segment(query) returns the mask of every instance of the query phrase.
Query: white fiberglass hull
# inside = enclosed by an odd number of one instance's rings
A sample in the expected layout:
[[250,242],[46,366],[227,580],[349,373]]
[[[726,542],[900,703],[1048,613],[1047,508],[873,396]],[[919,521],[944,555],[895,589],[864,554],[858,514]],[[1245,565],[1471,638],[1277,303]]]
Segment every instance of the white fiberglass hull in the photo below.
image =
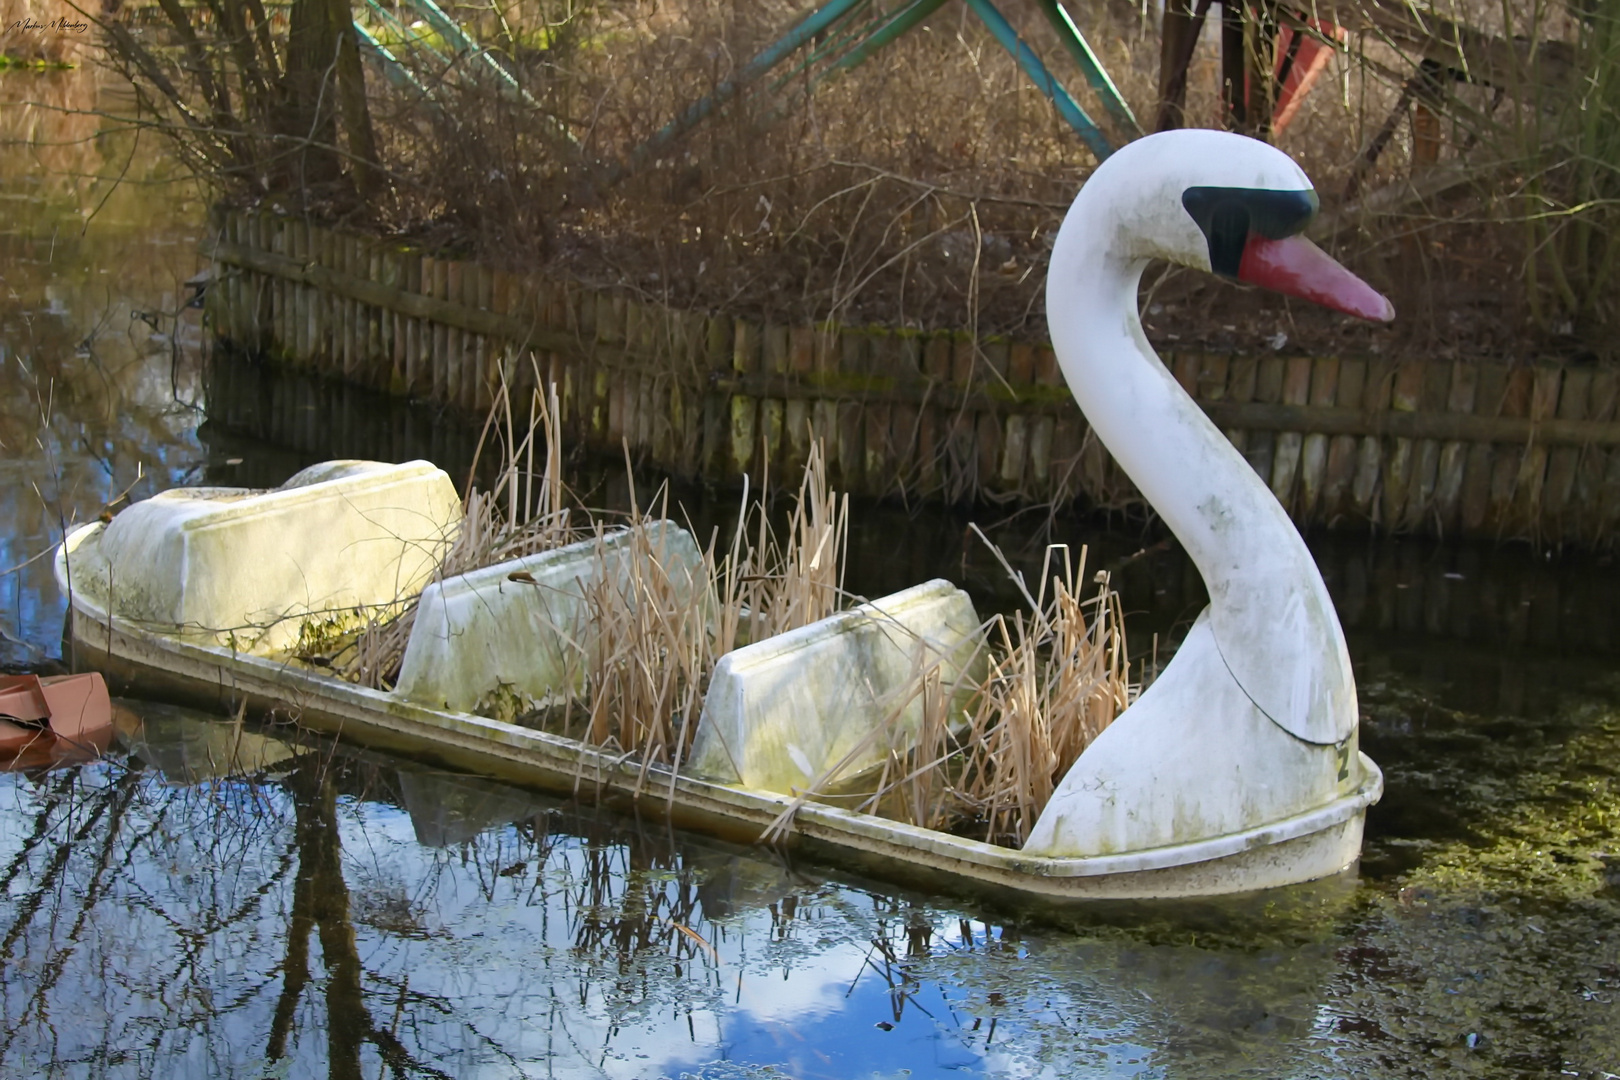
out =
[[[666,812],[683,825],[736,837],[758,835],[792,805],[793,799],[776,793],[670,774],[565,738],[467,713],[431,709],[282,662],[156,632],[109,614],[82,590],[71,590],[68,556],[82,535],[74,534],[56,557],[57,580],[72,597],[69,630],[77,666],[99,669],[135,685],[211,698],[231,706],[243,701],[254,711],[285,711],[308,728],[405,753],[436,758],[459,768],[544,787],[637,799],[645,809]],[[919,873],[1054,898],[1097,899],[1200,897],[1253,891],[1330,877],[1352,866],[1359,856],[1366,808],[1382,794],[1382,774],[1369,758],[1358,754],[1362,781],[1353,791],[1317,808],[1258,828],[1191,842],[1103,856],[1047,858],[831,806],[806,802],[795,815],[792,841],[806,841],[873,871],[916,881]]]

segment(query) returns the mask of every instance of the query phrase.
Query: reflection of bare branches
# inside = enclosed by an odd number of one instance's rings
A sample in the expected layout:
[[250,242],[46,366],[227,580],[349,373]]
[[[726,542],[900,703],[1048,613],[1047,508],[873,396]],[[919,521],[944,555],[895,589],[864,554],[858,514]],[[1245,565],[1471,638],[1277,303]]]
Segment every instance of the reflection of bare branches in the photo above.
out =
[[[230,721],[193,721],[224,732],[185,734],[174,711],[146,713],[128,770],[111,761],[16,791],[21,799],[0,870],[11,875],[0,910],[27,923],[0,975],[0,1073],[28,1059],[116,1061],[110,1071],[163,1075],[203,1042],[219,1057],[218,1075],[260,1076],[266,1057],[301,1076],[322,1067],[331,1076],[441,1077],[460,1074],[473,1059],[528,1073],[547,1051],[581,1064],[670,1022],[717,1013],[746,969],[750,944],[765,937],[773,968],[813,949],[818,917],[860,922],[862,936],[888,935],[896,958],[907,950],[898,908],[877,920],[859,903],[808,903],[801,880],[747,849],[679,839],[671,832],[483,781],[406,765],[318,740],[290,746],[285,728],[273,733],[282,748],[243,775],[212,751],[230,740]],[[506,933],[491,968],[467,979],[480,946],[467,928],[493,916]],[[377,896],[408,898],[409,917],[396,922],[365,915]],[[93,1021],[70,1029],[57,1023],[70,1007]],[[182,786],[206,754],[209,779]],[[425,814],[425,823],[406,824],[392,805]],[[410,836],[414,827],[443,845],[426,847]],[[444,929],[430,925],[433,906],[443,908]]]
[[[165,461],[171,467],[148,479],[150,487],[164,486],[189,463],[168,394],[156,394],[155,363],[166,362],[182,387],[193,379],[194,351],[181,345],[198,323],[164,320],[165,344],[160,359],[148,326],[126,336],[105,330],[120,327],[131,308],[171,310],[160,295],[193,273],[198,258],[188,242],[191,225],[173,225],[191,212],[189,193],[140,184],[159,175],[152,139],[138,146],[133,132],[112,126],[102,133],[85,109],[101,91],[93,72],[72,72],[29,79],[28,100],[18,101],[15,79],[0,91],[0,141],[14,149],[0,160],[0,189],[19,211],[0,240],[0,264],[5,265],[8,316],[0,330],[0,513],[8,522],[7,536],[0,539],[0,561],[23,569],[0,585],[8,615],[16,613],[18,625],[0,649],[0,659],[18,655],[17,643],[37,660],[56,601],[49,562],[28,563],[59,541],[63,524],[97,516],[112,493],[125,487],[143,459]],[[91,210],[102,215],[87,227]]]
[[364,1002],[363,970],[350,915],[350,894],[343,874],[342,851],[337,828],[336,789],[325,759],[318,756],[306,757],[287,782],[297,809],[294,837],[299,863],[283,964],[283,984],[270,1030],[267,1057],[272,1062],[284,1058],[298,1002],[309,981],[308,939],[313,928],[318,937],[327,974],[325,989],[329,1076],[345,1080],[361,1077],[361,1048],[371,1042],[396,1076],[414,1073],[449,1080],[448,1074],[418,1061],[392,1032],[375,1022]]
[[52,894],[60,877],[78,845],[91,835],[99,821],[110,807],[105,799],[97,799],[70,838],[58,844],[47,862],[43,872],[18,906],[16,917],[0,943],[0,957],[11,957],[19,939],[29,927],[44,901]]
[[[140,774],[137,768],[124,772],[110,792],[111,799],[99,799],[97,811],[88,818],[70,841],[61,844],[46,875],[21,907],[17,918],[0,947],[0,957],[10,957],[17,938],[32,920],[41,899],[55,888],[55,879],[66,865],[75,845],[90,835],[103,810],[110,810],[109,824],[93,862],[94,870],[64,944],[47,960],[35,984],[29,1001],[13,1023],[8,1024],[4,1039],[0,1041],[0,1061],[4,1058],[31,1015],[44,1015],[48,997],[61,977],[66,964],[79,940],[87,920],[99,901],[113,866],[113,855],[126,812],[140,788]],[[69,778],[78,779],[75,773],[68,773]]]
[[0,895],[8,895],[12,883],[25,865],[33,851],[49,832],[53,815],[73,788],[77,775],[71,771],[65,771],[59,777],[35,816],[33,828],[0,878]]

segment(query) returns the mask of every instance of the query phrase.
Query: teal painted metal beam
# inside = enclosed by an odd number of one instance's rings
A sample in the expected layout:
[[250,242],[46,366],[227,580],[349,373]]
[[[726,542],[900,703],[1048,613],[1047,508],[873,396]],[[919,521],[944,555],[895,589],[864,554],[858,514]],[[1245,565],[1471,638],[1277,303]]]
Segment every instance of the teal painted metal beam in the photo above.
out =
[[[717,109],[737,96],[740,91],[766,74],[779,63],[868,0],[832,0],[803,19],[784,36],[748,61],[735,75],[719,84],[713,91],[688,107],[632,152],[627,161],[614,167],[604,178],[604,183],[613,184],[641,168],[647,161],[704,120]],[[431,3],[433,0],[413,0],[414,3]]]
[[865,40],[836,61],[833,66],[834,71],[847,71],[857,66],[879,50],[913,28],[940,8],[947,0],[914,0],[909,5],[896,12],[890,20]]
[[[880,13],[871,15],[872,0],[862,0],[827,31],[818,36],[819,40],[786,72],[776,77],[767,89],[772,94],[786,88],[796,79],[830,58],[834,58],[862,40],[870,33],[872,28],[886,17]],[[809,79],[809,86],[819,85],[820,75]],[[864,9],[868,17],[863,20],[859,17]]]
[[[868,27],[877,26],[870,34],[845,51],[811,79],[811,86],[817,86],[841,73],[852,69],[908,31],[941,7],[948,0],[913,0],[907,6],[887,16],[881,15],[867,23]],[[798,74],[809,68],[816,60],[837,54],[838,48],[855,35],[843,34],[837,43],[830,42],[817,50],[815,55],[807,59],[794,70]],[[783,117],[788,111],[785,106],[773,111],[770,117],[772,122]],[[773,85],[772,89],[782,89],[791,77],[785,77]]]
[[407,70],[400,63],[397,58],[356,20],[353,27],[362,49],[382,71],[387,79],[398,88],[417,92],[425,99],[431,100],[431,96],[423,85]]
[[408,44],[413,48],[424,48],[447,63],[452,59],[431,44],[426,35],[415,34],[392,13],[375,0],[366,0],[366,5],[375,16],[399,38],[400,44]]
[[1131,137],[1140,137],[1145,133],[1126,101],[1060,0],[1040,0],[1040,5],[1057,34],[1060,42],[1082,72],[1112,118]]
[[526,104],[537,105],[533,98],[521,86],[512,74],[486,49],[473,40],[432,0],[407,0],[423,17],[428,24],[458,52],[481,59],[508,88],[522,97]]
[[[482,60],[501,82],[525,104],[538,110],[540,105],[494,55],[469,37],[433,0],[406,0],[456,51]],[[579,143],[565,125],[554,117],[545,117],[546,125],[552,134],[575,149]]]
[[[852,41],[864,36],[872,25],[884,17],[880,14],[871,13],[872,0],[862,0],[855,5],[829,29],[803,59],[800,67],[812,65],[844,51]],[[866,16],[864,23],[860,17],[864,10]]]
[[1053,103],[1064,120],[1077,132],[1099,161],[1104,160],[1113,153],[1113,146],[1096,124],[1045,66],[1031,48],[1017,34],[1015,30],[990,0],[965,0],[1003,47],[1013,56],[1031,80]]

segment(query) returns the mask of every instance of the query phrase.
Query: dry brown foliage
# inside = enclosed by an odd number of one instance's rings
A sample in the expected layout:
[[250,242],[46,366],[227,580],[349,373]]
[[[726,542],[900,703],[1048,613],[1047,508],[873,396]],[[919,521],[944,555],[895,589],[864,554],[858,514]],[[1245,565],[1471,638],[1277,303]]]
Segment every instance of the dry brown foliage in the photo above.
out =
[[842,578],[848,526],[848,502],[829,489],[821,447],[814,443],[783,540],[771,528],[764,503],[744,493],[742,511],[728,548],[720,549],[718,535],[710,538],[696,574],[674,557],[646,526],[668,517],[667,488],[659,493],[646,515],[634,501],[628,522],[635,538],[627,575],[601,575],[586,595],[584,622],[590,627],[575,649],[584,687],[575,710],[584,722],[570,725],[588,742],[633,752],[644,771],[657,762],[678,771],[695,732],[710,677],[720,658],[740,645],[812,623],[838,610],[843,603]]
[[[1129,705],[1134,695],[1129,679],[1122,607],[1106,573],[1099,572],[1091,582],[1097,589],[1090,599],[1082,599],[1086,583],[1086,548],[1076,561],[1067,547],[1048,547],[1037,595],[1024,592],[1030,610],[992,619],[991,664],[972,711],[958,783],[948,791],[988,841],[1020,847],[1059,783],[1087,746]],[[914,798],[908,803],[918,810],[929,804]]]
[[[710,675],[720,658],[738,646],[814,622],[840,609],[849,520],[848,499],[830,490],[822,447],[814,443],[782,536],[772,526],[765,502],[744,489],[742,514],[727,547],[713,535],[695,568],[676,556],[669,546],[670,531],[650,527],[669,518],[667,486],[644,508],[631,488],[631,509],[621,522],[577,510],[563,482],[556,387],[532,394],[525,428],[520,427],[508,387],[501,386],[486,425],[502,463],[495,485],[488,492],[469,486],[464,520],[435,576],[438,580],[586,538],[595,539],[599,563],[623,565],[627,572],[598,574],[585,586],[579,626],[563,628],[570,671],[561,682],[578,690],[562,708],[532,718],[590,742],[634,754],[644,770],[656,763],[678,769],[695,729]],[[327,643],[302,642],[301,656],[363,685],[387,688],[396,679],[415,620],[415,598],[405,598],[374,613],[358,631]],[[606,541],[627,526],[629,551],[610,555]],[[516,708],[491,687],[490,708]]]
[[[285,111],[272,76],[288,61],[285,33],[250,0],[215,0],[171,35],[117,38],[114,53],[192,164],[238,201],[276,203],[519,268],[541,268],[674,304],[799,322],[821,319],[1040,335],[1044,255],[1065,207],[1095,163],[964,4],[949,5],[859,68],[821,81],[824,68],[791,60],[682,138],[639,158],[635,151],[687,104],[720,87],[807,10],[795,0],[679,0],[670,3],[543,0],[450,8],[501,63],[412,43],[368,15],[410,77],[395,84],[366,69],[369,125],[332,120],[319,150],[354,182],[286,185],[288,156],[311,152],[271,122]],[[1612,2],[1449,0],[1411,10],[1391,0],[1356,0],[1333,9],[1349,34],[1278,144],[1307,167],[1335,224],[1327,241],[1357,269],[1393,294],[1403,315],[1394,337],[1193,274],[1149,281],[1149,332],[1232,346],[1416,348],[1460,356],[1560,345],[1606,353],[1614,317],[1608,252],[1613,198]],[[1150,9],[1118,3],[1081,12],[1083,28],[1139,117],[1153,121],[1160,42]],[[1192,60],[1187,116],[1193,124],[1219,125],[1217,19],[1211,20]],[[1006,15],[1063,76],[1094,117],[1106,115],[1058,50],[1033,3],[1008,0]],[[1473,50],[1426,82],[1413,83],[1423,64],[1474,30],[1498,52]],[[404,6],[390,8],[408,36],[425,31]],[[369,181],[358,157],[370,139],[377,159]]]
[[[942,678],[943,662],[920,666],[881,724],[791,803],[763,834],[762,840],[776,840],[788,833],[798,809],[807,801],[832,797],[843,801],[853,789],[865,796],[858,808],[929,829],[952,831],[1009,847],[1021,847],[1058,784],[1090,743],[1132,703],[1140,688],[1130,683],[1122,608],[1105,572],[1094,576],[1095,594],[1084,600],[1086,549],[1075,560],[1067,546],[1048,547],[1034,595],[994,545],[985,540],[1021,591],[1028,609],[990,618],[982,629],[988,660],[981,678],[966,664],[957,680]],[[888,742],[888,758],[874,777],[850,777],[851,764]],[[895,721],[920,697],[922,716],[915,739],[900,739]]]

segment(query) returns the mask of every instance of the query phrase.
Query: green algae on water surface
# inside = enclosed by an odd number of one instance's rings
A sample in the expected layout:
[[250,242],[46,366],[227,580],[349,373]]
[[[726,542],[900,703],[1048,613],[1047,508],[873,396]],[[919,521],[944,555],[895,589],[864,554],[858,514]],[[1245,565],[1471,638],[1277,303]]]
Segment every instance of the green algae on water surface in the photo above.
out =
[[1546,711],[1531,717],[1483,717],[1449,708],[1420,691],[1387,680],[1362,684],[1365,734],[1373,745],[1403,744],[1388,785],[1395,800],[1455,826],[1388,841],[1401,850],[1394,861],[1408,866],[1398,880],[1402,889],[1449,894],[1464,890],[1500,892],[1540,900],[1578,901],[1614,894],[1613,859],[1620,849],[1620,677],[1612,677],[1581,693],[1550,691]]

